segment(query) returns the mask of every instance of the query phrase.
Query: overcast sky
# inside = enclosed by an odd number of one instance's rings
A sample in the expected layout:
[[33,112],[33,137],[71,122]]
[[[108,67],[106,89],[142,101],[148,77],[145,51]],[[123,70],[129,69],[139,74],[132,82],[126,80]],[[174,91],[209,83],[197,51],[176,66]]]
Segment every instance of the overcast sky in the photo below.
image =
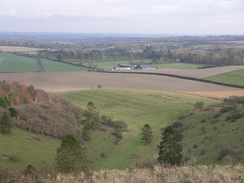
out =
[[227,34],[244,34],[244,0],[0,0],[0,31],[29,32],[60,32],[83,33],[110,33],[164,34],[192,35]]

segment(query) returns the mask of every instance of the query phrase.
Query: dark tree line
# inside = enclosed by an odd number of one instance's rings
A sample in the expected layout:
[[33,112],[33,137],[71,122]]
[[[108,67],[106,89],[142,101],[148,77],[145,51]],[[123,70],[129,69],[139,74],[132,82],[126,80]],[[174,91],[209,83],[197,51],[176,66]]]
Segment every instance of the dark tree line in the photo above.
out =
[[59,61],[79,60],[80,62],[93,61],[100,61],[107,60],[105,61],[112,60],[110,61],[119,60],[136,60],[151,59],[153,63],[171,62],[178,59],[182,62],[185,63],[212,65],[220,66],[227,65],[237,65],[244,64],[244,50],[235,48],[217,48],[211,49],[204,51],[197,52],[193,50],[186,49],[180,50],[173,50],[166,49],[157,51],[152,48],[152,46],[146,46],[144,50],[135,52],[127,49],[118,47],[101,50],[96,50],[96,49],[84,51],[79,50],[75,51],[53,51],[45,50],[39,51],[39,56],[51,59],[55,59]]

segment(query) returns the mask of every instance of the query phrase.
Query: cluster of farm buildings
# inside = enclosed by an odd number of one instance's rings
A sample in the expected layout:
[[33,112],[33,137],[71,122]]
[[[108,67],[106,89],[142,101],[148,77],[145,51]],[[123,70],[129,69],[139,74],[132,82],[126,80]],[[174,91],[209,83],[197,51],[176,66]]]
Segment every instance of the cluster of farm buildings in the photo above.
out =
[[123,64],[119,64],[117,68],[113,68],[113,70],[145,70],[156,69],[156,66],[148,65],[131,65]]

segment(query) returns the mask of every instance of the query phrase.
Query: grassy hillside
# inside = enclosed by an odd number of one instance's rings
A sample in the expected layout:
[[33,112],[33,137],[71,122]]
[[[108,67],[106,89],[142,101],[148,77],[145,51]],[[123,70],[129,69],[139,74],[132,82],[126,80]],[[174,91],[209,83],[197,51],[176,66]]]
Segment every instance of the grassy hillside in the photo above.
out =
[[50,72],[54,72],[75,71],[86,71],[89,69],[82,67],[76,66],[68,64],[57,62],[46,59],[41,59],[43,66],[45,70],[45,71]]
[[[223,163],[233,163],[242,161],[244,164],[244,155],[243,157],[244,149],[244,128],[243,124],[244,120],[244,106],[239,105],[234,112],[233,110],[224,112],[220,112],[223,107],[210,108],[202,111],[197,112],[193,115],[188,117],[185,119],[180,121],[183,125],[179,130],[181,131],[184,137],[183,139],[184,155],[187,160],[196,158],[198,163],[210,164],[221,161],[221,159]],[[226,105],[225,108],[229,108]],[[229,120],[228,116],[231,118]],[[235,116],[239,116],[239,120],[238,117]]]
[[34,133],[16,129],[12,129],[11,135],[4,135],[0,134],[0,167],[23,168],[27,167],[30,164],[35,167],[40,166],[53,165],[56,155],[56,150],[61,143],[61,141],[53,138],[35,134]]
[[32,72],[41,71],[41,68],[40,68],[38,63],[37,60],[31,58],[23,57],[7,53],[0,53],[0,72]]
[[205,79],[213,81],[215,81],[223,83],[239,85],[244,86],[244,69],[239,70],[230,72],[217,75],[211,77],[203,78]]
[[[131,90],[120,90],[116,89],[112,90],[99,89],[97,90],[77,91],[61,93],[60,96],[74,104],[83,108],[85,108],[88,102],[91,101],[95,104],[100,113],[119,119],[126,121],[129,125],[129,129],[128,132],[123,132],[123,138],[118,146],[113,145],[113,137],[107,132],[98,132],[101,134],[93,133],[92,140],[84,145],[90,150],[88,151],[93,153],[93,158],[96,162],[94,166],[96,168],[116,168],[120,169],[129,166],[134,166],[136,163],[149,160],[156,159],[158,150],[157,146],[159,143],[161,135],[160,128],[175,120],[180,116],[194,110],[193,104],[198,101],[204,101],[206,105],[211,105],[220,101],[195,96],[155,91]],[[142,146],[140,143],[140,137],[141,129],[145,123],[150,124],[154,133],[154,138],[152,144],[148,146]],[[105,154],[107,157],[102,157],[101,153]],[[96,149],[95,152],[90,149]]]

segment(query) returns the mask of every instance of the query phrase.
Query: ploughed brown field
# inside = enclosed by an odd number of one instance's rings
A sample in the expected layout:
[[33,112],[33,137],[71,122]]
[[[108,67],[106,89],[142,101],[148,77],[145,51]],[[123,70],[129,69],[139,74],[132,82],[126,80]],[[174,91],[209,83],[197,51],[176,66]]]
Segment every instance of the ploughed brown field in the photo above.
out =
[[[238,89],[230,87],[223,86],[195,81],[171,77],[154,75],[150,75],[122,73],[110,73],[88,72],[47,72],[25,73],[0,73],[0,80],[5,80],[9,82],[18,82],[27,86],[32,85],[36,88],[39,88],[49,92],[58,92],[76,90],[97,89],[99,84],[103,89],[131,89],[154,90],[166,91],[175,92],[180,92],[190,94],[198,95],[215,98],[222,98],[234,95],[244,96],[244,90],[235,91]],[[198,70],[187,70],[165,69],[149,70],[143,72],[161,72],[178,75],[199,78],[215,75],[220,73],[229,72],[234,70],[238,70],[244,68],[244,66],[226,66],[228,67],[223,67]]]
[[237,66],[227,66],[219,67],[204,69],[188,70],[170,69],[159,69],[151,70],[137,71],[133,70],[128,72],[142,72],[159,73],[171,74],[174,75],[183,76],[195,78],[199,78],[199,79],[216,75],[220,74],[237,70],[244,69],[244,65],[241,65]]

